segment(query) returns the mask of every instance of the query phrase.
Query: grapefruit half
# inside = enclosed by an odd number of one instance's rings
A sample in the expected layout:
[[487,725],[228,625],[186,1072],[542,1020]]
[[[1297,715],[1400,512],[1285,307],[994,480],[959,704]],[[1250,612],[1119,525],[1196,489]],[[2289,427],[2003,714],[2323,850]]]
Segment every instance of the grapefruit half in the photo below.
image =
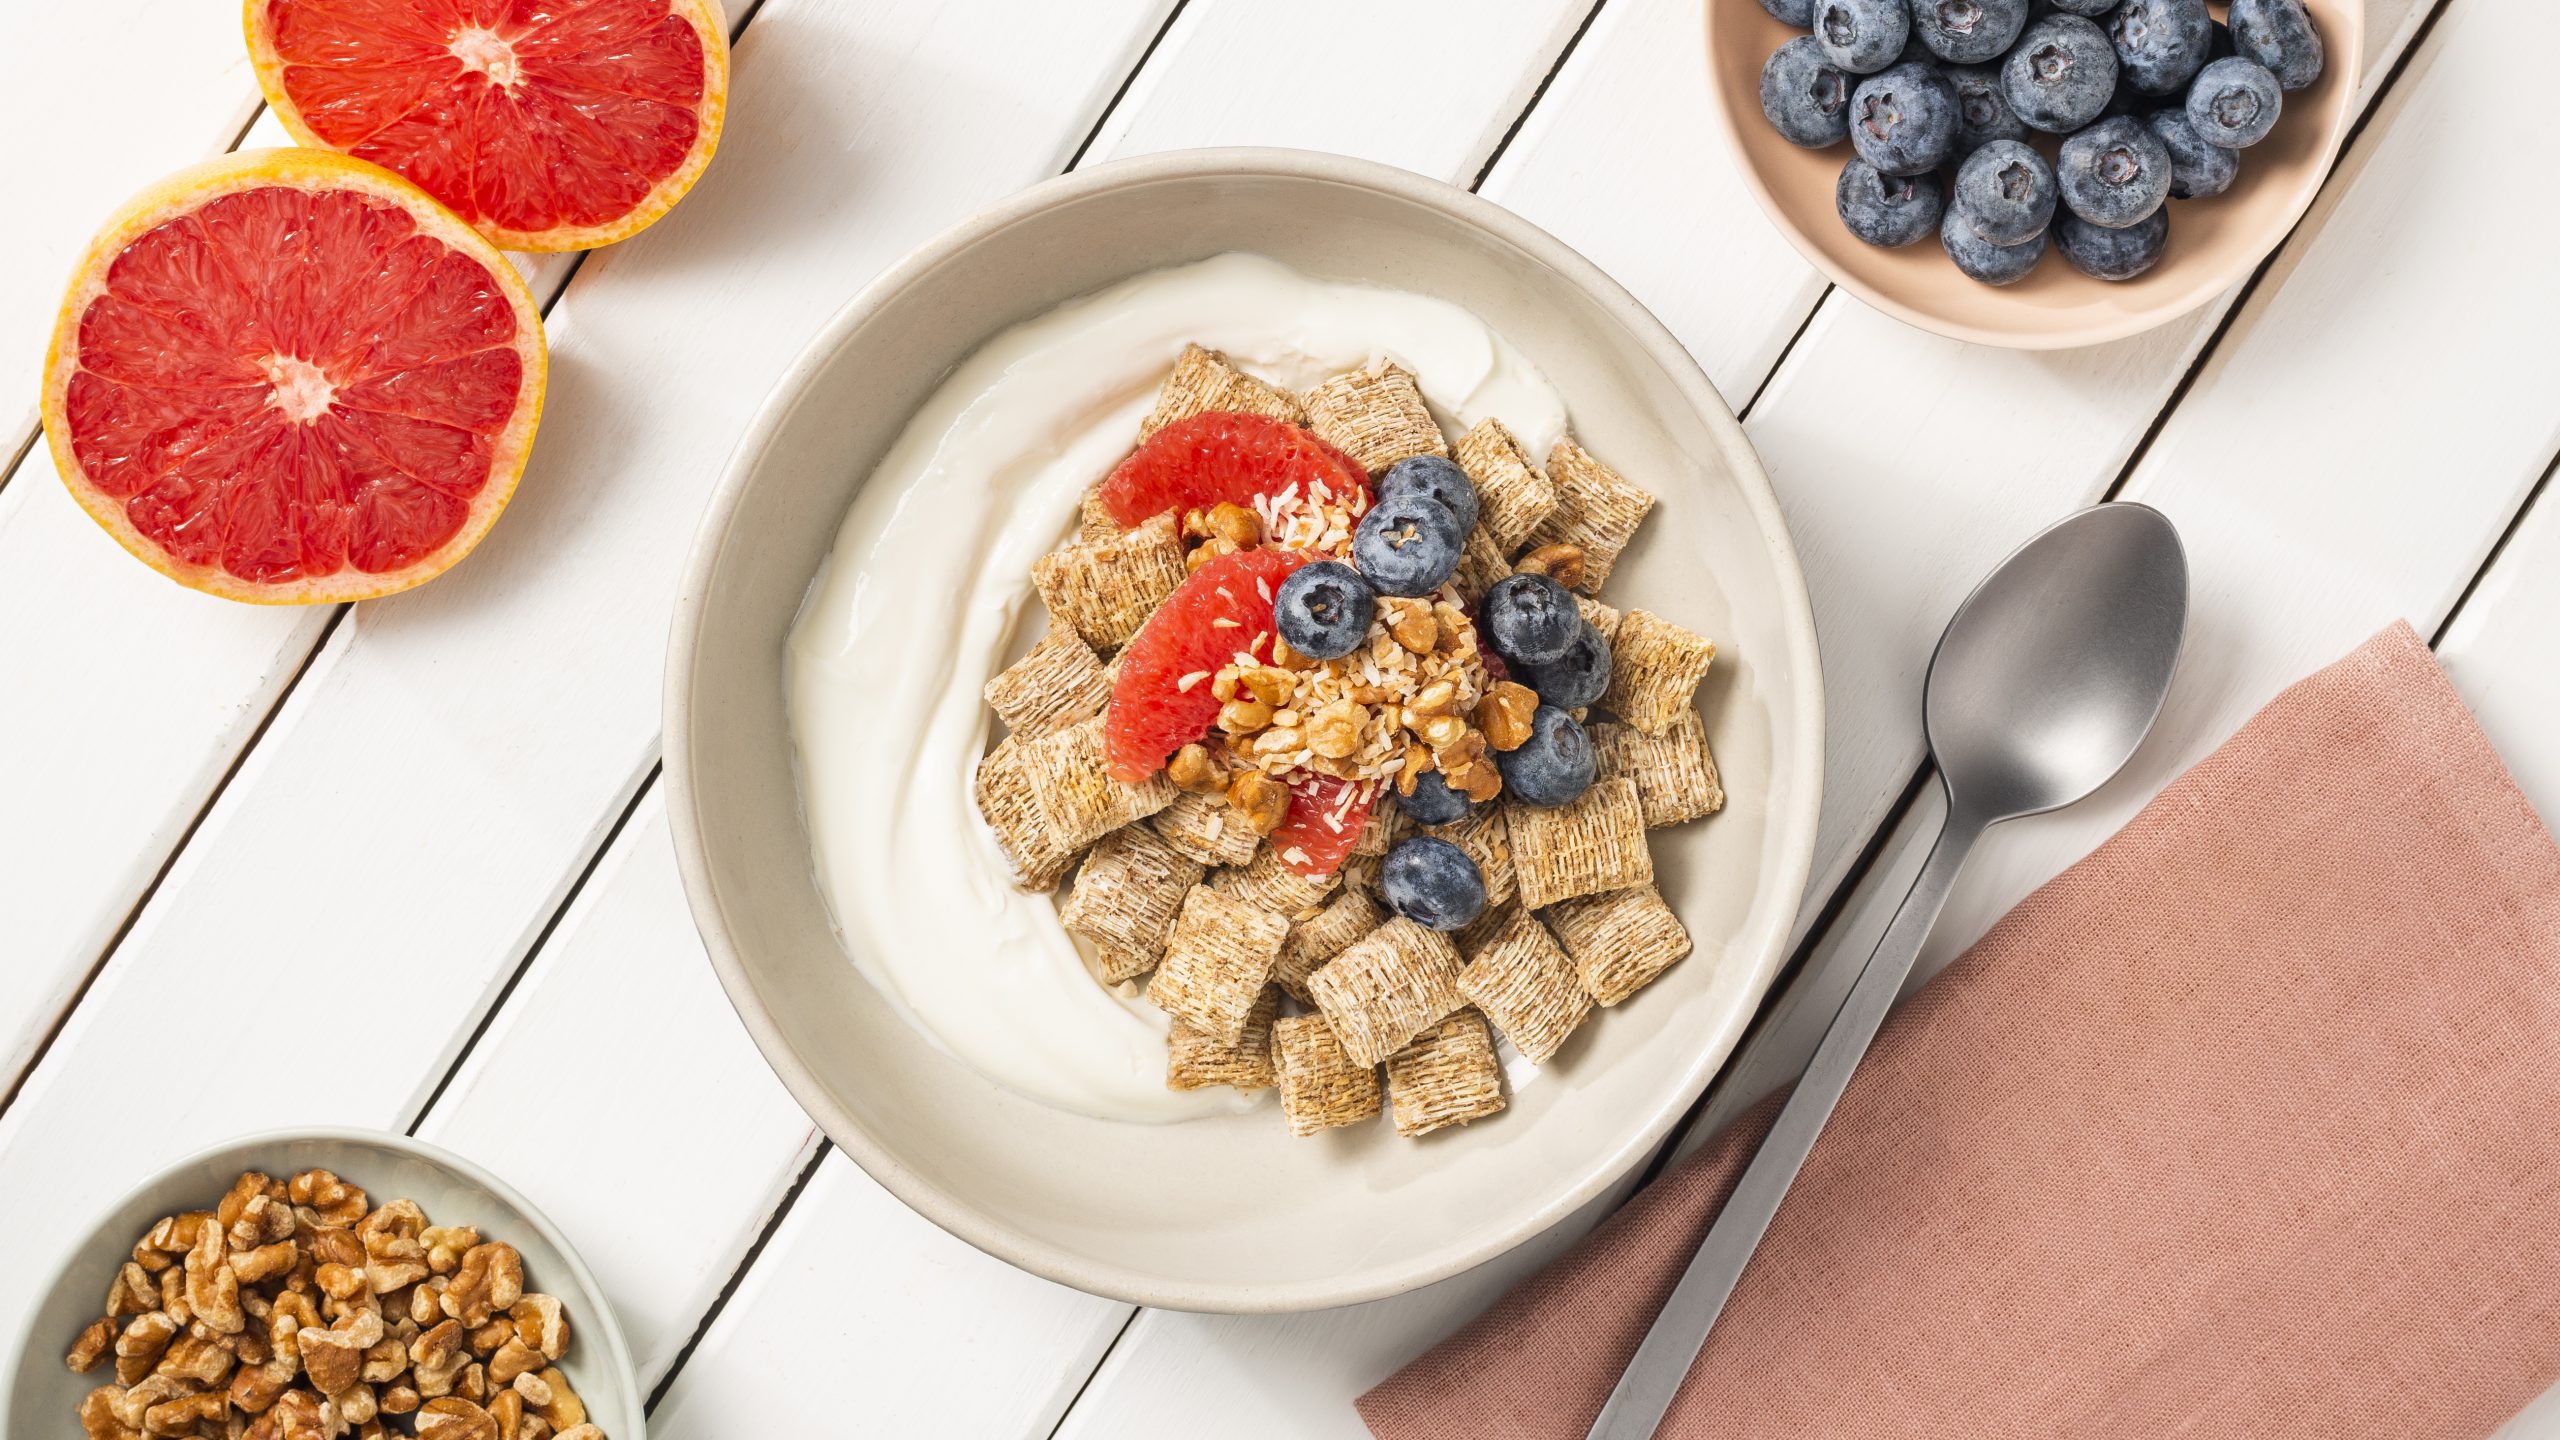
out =
[[728,68],[726,25],[717,0],[246,0],[243,23],[260,86],[286,128],[302,143],[367,159],[407,176],[503,248],[538,251],[580,250],[624,239],[654,222],[686,193],[713,157],[724,117]]
[[128,202],[96,237],[74,274],[48,350],[42,390],[43,421],[58,470],[77,502],[128,551],[182,584],[231,599],[265,603],[330,603],[391,594],[441,574],[484,536],[510,498],[534,436],[548,371],[540,316],[520,276],[481,235],[400,176],[359,160],[309,149],[240,152],[175,174]]

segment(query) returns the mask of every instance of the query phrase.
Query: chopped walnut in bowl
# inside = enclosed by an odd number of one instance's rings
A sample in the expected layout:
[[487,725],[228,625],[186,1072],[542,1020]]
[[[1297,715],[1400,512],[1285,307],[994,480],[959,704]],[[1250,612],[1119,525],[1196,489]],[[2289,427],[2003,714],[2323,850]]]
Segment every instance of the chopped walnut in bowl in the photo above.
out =
[[412,1435],[442,1440],[629,1440],[644,1434],[640,1392],[622,1336],[592,1277],[553,1227],[499,1181],[456,1158],[405,1137],[344,1132],[238,1141],[164,1171],[106,1214],[50,1284],[10,1371],[4,1418],[10,1434],[65,1433],[73,1420],[90,1440],[185,1436],[243,1440],[331,1440]]

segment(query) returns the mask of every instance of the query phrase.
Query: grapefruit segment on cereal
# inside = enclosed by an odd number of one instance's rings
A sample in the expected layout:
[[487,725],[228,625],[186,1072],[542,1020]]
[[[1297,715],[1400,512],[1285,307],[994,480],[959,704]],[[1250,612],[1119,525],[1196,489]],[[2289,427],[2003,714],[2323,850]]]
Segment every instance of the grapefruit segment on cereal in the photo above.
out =
[[1296,424],[1264,415],[1234,412],[1206,412],[1164,425],[1147,438],[1102,483],[1099,499],[1124,530],[1169,510],[1185,514],[1227,502],[1257,511],[1274,544],[1326,548],[1322,534],[1289,535],[1283,511],[1295,510],[1315,517],[1339,504],[1353,523],[1366,509],[1371,493],[1366,471],[1346,454]]
[[1273,657],[1273,593],[1294,569],[1315,556],[1307,552],[1260,548],[1218,556],[1201,564],[1155,611],[1125,648],[1106,715],[1107,763],[1114,778],[1136,784],[1155,773],[1176,750],[1208,733],[1223,703],[1211,684],[1217,672],[1243,654],[1265,663]]

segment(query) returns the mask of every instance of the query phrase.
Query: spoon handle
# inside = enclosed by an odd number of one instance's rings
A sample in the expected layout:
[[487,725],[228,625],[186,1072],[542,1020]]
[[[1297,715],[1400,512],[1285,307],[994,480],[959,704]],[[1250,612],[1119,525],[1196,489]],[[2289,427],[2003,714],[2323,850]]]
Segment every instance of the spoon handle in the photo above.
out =
[[1889,1010],[1983,826],[1967,817],[1951,816],[1908,895],[1829,1026],[1800,1079],[1588,1432],[1588,1440],[1650,1440],[1658,1427],[1732,1291]]

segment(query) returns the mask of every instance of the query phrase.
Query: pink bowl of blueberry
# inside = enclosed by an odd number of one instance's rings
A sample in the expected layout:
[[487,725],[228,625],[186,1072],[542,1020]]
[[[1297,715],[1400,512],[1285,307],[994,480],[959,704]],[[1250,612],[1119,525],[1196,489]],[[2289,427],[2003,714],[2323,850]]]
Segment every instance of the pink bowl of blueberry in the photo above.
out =
[[1794,246],[1839,284],[1898,318],[1953,338],[2017,348],[2060,348],[2121,339],[2190,314],[2243,281],[2309,209],[2349,127],[2362,67],[2362,0],[1842,0],[1705,0],[1708,56],[1716,113],[1753,191]]

